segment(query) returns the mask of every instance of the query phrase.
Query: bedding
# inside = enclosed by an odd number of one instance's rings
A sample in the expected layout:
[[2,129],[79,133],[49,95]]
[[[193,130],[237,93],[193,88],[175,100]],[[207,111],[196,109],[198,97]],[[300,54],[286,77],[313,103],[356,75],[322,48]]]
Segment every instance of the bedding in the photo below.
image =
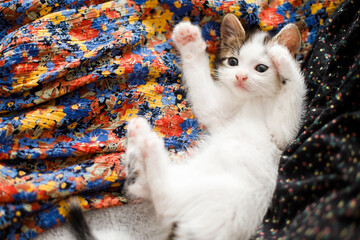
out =
[[308,102],[304,125],[296,141],[284,152],[280,165],[278,182],[273,201],[273,205],[264,221],[263,225],[258,234],[264,239],[360,239],[360,165],[359,161],[360,153],[360,20],[360,1],[345,0],[327,20],[320,30],[311,50],[303,64],[304,74],[308,87]]
[[183,0],[124,0],[116,1],[94,0],[4,0],[0,4],[0,239],[31,239],[45,230],[66,222],[67,198],[79,195],[83,209],[97,209],[127,204],[128,200],[121,190],[126,177],[123,171],[122,157],[126,147],[126,126],[129,119],[139,116],[145,117],[153,126],[174,156],[195,144],[195,140],[203,134],[203,128],[194,118],[182,84],[178,57],[170,39],[173,26],[184,19],[201,25],[203,36],[208,44],[211,63],[218,47],[220,22],[226,13],[235,13],[247,28],[257,27],[275,34],[288,22],[302,22],[302,46],[298,59],[302,61],[309,90],[306,120],[298,138],[283,154],[278,185],[271,208],[256,237],[262,239],[288,238],[292,239],[341,236],[350,240],[358,230],[359,206],[360,199],[356,192],[359,182],[358,166],[359,152],[357,123],[359,118],[359,71],[358,2],[347,0],[277,0],[269,1],[241,0],[235,1]]

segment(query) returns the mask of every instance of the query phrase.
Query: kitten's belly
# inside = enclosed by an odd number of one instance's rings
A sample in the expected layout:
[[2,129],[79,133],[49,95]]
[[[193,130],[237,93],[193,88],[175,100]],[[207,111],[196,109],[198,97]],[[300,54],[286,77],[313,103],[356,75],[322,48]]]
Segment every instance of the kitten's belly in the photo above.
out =
[[[169,180],[169,198],[158,203],[159,209],[170,222],[176,221],[187,225],[195,232],[206,232],[213,236],[226,236],[221,239],[237,239],[241,235],[239,231],[253,233],[267,211],[276,183],[278,163],[277,159],[280,157],[265,128],[254,123],[243,127],[230,126],[212,135],[202,143],[185,165],[177,165],[170,169]],[[208,229],[204,231],[196,228],[197,223],[206,223],[198,226],[212,226],[214,232]],[[231,232],[240,234],[237,238],[225,235]],[[214,239],[205,236],[197,239]]]
[[[240,231],[248,232],[252,234],[260,223],[268,208],[276,183],[276,172],[268,173],[266,180],[261,176],[260,171],[254,174],[252,166],[240,165],[227,170],[216,164],[209,164],[205,166],[190,165],[174,174],[170,186],[170,199],[158,204],[164,205],[169,204],[164,209],[164,214],[170,222],[179,222],[187,226],[195,232],[202,232],[201,228],[197,229],[197,226],[210,226],[214,231],[207,229],[205,230],[210,235],[197,239],[213,239],[212,236],[225,236],[221,239],[238,239],[238,237],[227,236],[228,233],[240,233]],[[193,167],[201,167],[200,171]]]
[[222,195],[241,193],[247,196],[253,195],[260,199],[269,199],[271,196],[275,187],[278,169],[278,160],[281,156],[275,145],[269,141],[263,140],[271,137],[265,136],[257,136],[262,140],[257,143],[253,135],[251,140],[243,139],[237,135],[228,135],[211,139],[202,145],[192,158],[188,160],[187,164],[174,167],[170,175],[176,186],[172,187],[177,191],[182,188],[184,189],[183,195],[199,194],[199,198],[203,194],[205,194],[204,190]]

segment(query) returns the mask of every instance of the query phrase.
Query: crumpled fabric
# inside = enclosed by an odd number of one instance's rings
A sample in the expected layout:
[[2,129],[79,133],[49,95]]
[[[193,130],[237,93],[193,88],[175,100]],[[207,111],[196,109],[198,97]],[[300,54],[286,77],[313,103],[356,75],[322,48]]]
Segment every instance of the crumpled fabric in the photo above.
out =
[[345,0],[325,22],[316,39],[303,65],[305,79],[308,87],[308,102],[304,125],[295,143],[290,145],[283,155],[280,166],[278,182],[272,205],[257,235],[257,239],[289,239],[293,240],[308,239],[336,239],[349,240],[360,239],[360,101],[360,1]]

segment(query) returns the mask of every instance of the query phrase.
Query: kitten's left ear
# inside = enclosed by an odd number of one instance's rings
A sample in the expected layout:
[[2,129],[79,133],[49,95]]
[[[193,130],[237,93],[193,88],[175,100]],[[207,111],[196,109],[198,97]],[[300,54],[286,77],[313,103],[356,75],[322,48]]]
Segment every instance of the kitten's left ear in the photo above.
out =
[[301,36],[300,32],[298,28],[295,24],[287,24],[273,39],[273,41],[278,43],[287,47],[290,52],[293,56],[298,53],[301,43]]
[[227,14],[224,18],[221,25],[220,29],[221,39],[222,41],[226,41],[230,39],[232,38],[230,37],[236,37],[242,40],[245,38],[245,31],[241,23],[237,17],[235,15],[231,14]]

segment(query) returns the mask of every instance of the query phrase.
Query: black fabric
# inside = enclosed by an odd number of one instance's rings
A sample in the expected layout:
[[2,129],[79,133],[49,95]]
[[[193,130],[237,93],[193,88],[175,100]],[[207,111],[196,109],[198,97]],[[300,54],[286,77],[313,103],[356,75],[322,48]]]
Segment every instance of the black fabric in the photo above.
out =
[[258,239],[360,239],[360,53],[360,19],[360,1],[345,0],[325,23],[303,65],[305,79],[308,87],[307,111],[303,128],[299,134],[297,141],[286,150],[281,160],[278,183],[271,209],[268,213],[256,237]]

